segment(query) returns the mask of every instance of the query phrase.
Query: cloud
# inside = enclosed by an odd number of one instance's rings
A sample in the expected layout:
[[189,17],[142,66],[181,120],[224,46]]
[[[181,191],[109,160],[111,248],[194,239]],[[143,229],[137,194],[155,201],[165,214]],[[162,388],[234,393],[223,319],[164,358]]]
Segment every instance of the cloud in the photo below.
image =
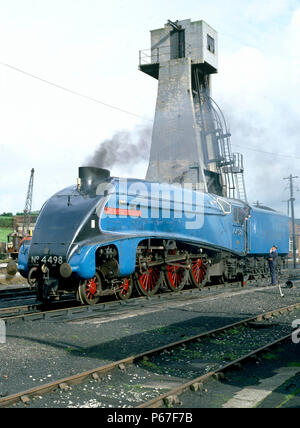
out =
[[[219,77],[215,78],[216,82],[214,93],[218,95],[217,101],[220,105],[230,125],[233,149],[244,153],[245,165],[245,178],[250,202],[258,200],[281,210],[286,209],[281,200],[289,198],[289,193],[283,178],[292,173],[300,176],[299,166],[300,156],[299,144],[300,132],[300,88],[299,84],[300,72],[300,59],[298,46],[300,42],[300,8],[294,12],[289,23],[283,27],[280,39],[276,38],[271,48],[269,41],[259,47],[244,46],[229,54],[221,55],[219,71]],[[277,9],[269,10],[270,16],[283,6],[284,2],[277,2]],[[298,200],[296,207],[296,214],[300,218],[300,204]]]
[[250,20],[254,20],[256,22],[262,23],[273,19],[277,17],[282,15],[294,2],[287,0],[264,0],[263,2],[260,0],[250,0],[252,1],[245,4],[244,13],[245,17]]

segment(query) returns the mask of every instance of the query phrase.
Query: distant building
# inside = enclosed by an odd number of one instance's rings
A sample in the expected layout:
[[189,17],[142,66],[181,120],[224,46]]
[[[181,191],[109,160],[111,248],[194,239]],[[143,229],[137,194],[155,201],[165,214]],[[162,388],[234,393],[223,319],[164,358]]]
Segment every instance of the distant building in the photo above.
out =
[[[23,228],[24,217],[20,215],[17,215],[13,217],[13,230],[19,233],[21,233]],[[31,233],[30,233],[31,235],[34,229],[37,217],[38,216],[32,215],[31,218],[30,229],[29,229]]]
[[[296,251],[297,263],[300,259],[300,219],[296,219],[295,221],[295,225],[296,243]],[[290,252],[289,256],[292,257],[293,246],[292,229],[292,223],[290,220],[290,238],[289,243],[290,241],[290,247],[289,245]]]

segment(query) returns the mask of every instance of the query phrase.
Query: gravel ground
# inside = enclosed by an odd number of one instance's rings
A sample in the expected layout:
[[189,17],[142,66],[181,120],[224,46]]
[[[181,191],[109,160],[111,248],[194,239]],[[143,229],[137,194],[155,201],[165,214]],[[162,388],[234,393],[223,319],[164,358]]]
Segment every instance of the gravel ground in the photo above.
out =
[[225,404],[242,391],[254,391],[257,395],[264,388],[263,385],[266,381],[271,380],[284,368],[287,372],[290,368],[292,374],[295,370],[296,373],[287,376],[288,378],[268,396],[256,404],[255,407],[262,408],[300,408],[300,344],[295,344],[290,341],[282,344],[262,355],[256,360],[249,361],[243,365],[241,370],[227,371],[224,380],[218,380],[212,379],[205,383],[203,388],[195,393],[188,391],[179,397],[183,404],[179,406],[173,406],[179,408],[220,408],[227,405]]
[[7,273],[1,273],[0,276],[0,290],[11,288],[17,288],[18,286],[23,287],[28,287],[28,285],[25,279],[21,276],[19,274],[15,276],[11,276],[6,274]]
[[[294,319],[300,318],[300,310],[291,314],[278,316],[253,327],[244,327],[232,329],[227,332],[212,338],[208,338],[198,343],[193,343],[171,351],[165,351],[158,356],[154,356],[124,370],[117,369],[99,379],[89,379],[83,384],[75,386],[40,397],[28,403],[28,407],[57,407],[86,408],[84,407],[119,408],[134,407],[189,380],[196,378],[244,355],[255,349],[279,338],[291,331],[291,324]],[[212,397],[212,390],[203,401],[207,408],[207,398],[210,397],[209,408],[221,403],[220,396],[226,398],[223,387],[218,390],[215,386]],[[203,403],[199,400],[199,396],[187,393],[184,397],[180,397],[184,407],[202,407]],[[273,361],[273,354],[270,352],[263,357],[266,362]],[[247,370],[246,379],[254,374]],[[233,379],[232,384],[236,387],[237,380]],[[226,385],[228,396],[230,390]],[[23,407],[24,403],[17,406]],[[295,362],[295,356],[291,359]]]
[[[92,319],[72,322],[54,321],[45,321],[18,323],[7,327],[7,343],[0,345],[1,366],[0,371],[0,396],[4,396],[61,378],[100,366],[171,342],[228,324],[259,313],[298,302],[300,298],[300,289],[284,289],[285,299],[280,298],[278,288],[253,289],[249,287],[250,293],[237,295],[237,292],[225,298],[221,293],[218,298],[205,300],[195,299],[184,306],[177,307],[163,303],[156,304],[151,313],[144,312],[138,307],[132,307],[131,316],[125,314],[121,319],[117,313],[109,319],[100,317]],[[79,406],[94,407],[106,407],[131,406],[139,400],[144,401],[156,394],[155,388],[161,392],[181,381],[186,375],[185,371],[170,370],[167,380],[157,368],[151,367],[151,360],[147,366],[140,366],[137,371],[135,367],[130,368],[124,373],[117,369],[101,381],[91,380],[79,391],[62,391],[58,394],[50,394],[30,404],[36,407],[75,407]],[[124,388],[125,399],[115,392],[119,384],[130,385],[134,379],[137,386],[130,393],[128,388]],[[107,398],[103,397],[96,388],[100,386],[102,393],[106,382]],[[207,354],[214,351],[210,343],[207,347]],[[176,368],[184,363],[179,361]],[[133,311],[137,311],[136,315],[132,316]],[[200,371],[198,366],[194,372]]]

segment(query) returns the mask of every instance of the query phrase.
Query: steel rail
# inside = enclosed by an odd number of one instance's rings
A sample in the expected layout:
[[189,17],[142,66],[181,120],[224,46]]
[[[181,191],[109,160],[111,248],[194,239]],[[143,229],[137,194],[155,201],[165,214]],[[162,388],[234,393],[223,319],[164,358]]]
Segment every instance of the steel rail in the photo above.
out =
[[293,332],[288,333],[290,334],[284,336],[277,340],[254,350],[246,355],[239,358],[215,370],[203,375],[167,392],[136,407],[137,408],[154,408],[169,404],[174,404],[178,403],[178,396],[193,387],[194,392],[198,389],[199,385],[213,377],[220,375],[224,372],[230,369],[233,369],[240,364],[246,362],[250,358],[271,348],[284,341],[292,337]]
[[35,293],[30,289],[31,288],[27,286],[25,287],[19,287],[15,288],[11,287],[12,288],[7,288],[0,290],[0,299],[1,299],[7,295],[11,295],[9,294],[15,295],[22,294]]
[[[154,302],[157,300],[170,300],[180,296],[188,297],[190,295],[201,293],[205,289],[191,288],[193,289],[182,290],[174,292],[168,290],[168,292],[151,296],[141,296],[122,301],[124,300],[115,300],[99,303],[93,306],[83,305],[85,306],[74,306],[48,310],[42,310],[44,304],[40,303],[35,303],[27,305],[22,305],[0,308],[0,318],[8,324],[19,320],[23,321],[30,320],[36,321],[54,318],[58,319],[61,316],[65,316],[71,321],[71,315],[86,314],[87,318],[96,317],[101,313],[107,312],[110,308],[113,310],[120,307],[133,306],[140,302],[146,301]],[[244,289],[238,281],[234,283],[227,283],[214,285],[206,287],[205,291],[213,292],[222,289],[231,288],[228,287]],[[202,301],[212,296],[199,296]],[[65,303],[70,303],[72,300],[66,300]]]
[[29,314],[36,313],[40,310],[41,304],[33,304],[35,303],[28,305],[24,305],[14,306],[10,307],[0,308],[0,317],[3,321],[7,322],[7,320],[12,319],[15,317],[23,316],[26,315],[26,311],[31,313]]
[[[99,376],[119,367],[120,369],[154,355],[159,354],[167,350],[178,347],[185,344],[201,340],[207,337],[221,333],[227,330],[247,324],[254,321],[260,321],[263,319],[268,319],[278,313],[282,314],[293,311],[295,309],[300,308],[300,302],[292,305],[256,315],[252,317],[225,326],[165,345],[121,360],[68,377],[51,382],[34,388],[10,395],[6,397],[0,398],[0,408],[9,406],[19,401],[24,397],[28,398],[54,391],[57,387],[62,389],[67,385],[73,385],[81,383],[90,376]],[[165,394],[138,406],[139,407],[150,407],[172,395],[190,387],[190,385],[200,382],[236,364],[246,358],[259,352],[263,349],[272,345],[270,344],[261,348],[257,349],[249,354],[236,360],[236,361],[187,383]],[[284,340],[284,337],[276,341],[277,342]],[[291,337],[292,332],[287,336]]]
[[[127,300],[111,300],[93,305],[81,305],[41,311],[42,303],[10,307],[0,308],[0,316],[3,321],[8,322],[20,320],[36,320],[49,318],[53,318],[65,315],[70,316],[73,311],[74,314],[85,313],[89,316],[93,315],[98,316],[99,312],[102,312],[119,307],[133,306],[140,302],[148,301],[153,302],[173,299],[180,296],[186,297],[200,294],[204,291],[216,291],[220,289],[233,288],[242,288],[239,281],[234,283],[220,284],[209,286],[204,289],[195,288],[177,291],[172,291],[168,290],[164,293],[151,296],[142,296],[131,298]],[[71,302],[71,300],[56,302],[53,305],[66,302]],[[15,312],[19,312],[19,314],[14,316],[10,315]],[[204,299],[208,296],[204,296],[202,298]]]
[[[0,316],[2,320],[8,324],[19,321],[32,321],[56,319],[66,316],[68,321],[72,320],[72,315],[83,314],[82,318],[76,317],[76,320],[95,317],[99,316],[99,314],[106,313],[117,308],[134,306],[140,303],[147,302],[166,301],[174,299],[179,296],[189,298],[189,294],[193,300],[193,295],[200,295],[195,297],[203,301],[207,298],[211,298],[211,295],[200,296],[203,291],[214,292],[220,289],[226,289],[230,292],[230,288],[237,289],[245,289],[245,286],[241,286],[240,282],[217,284],[205,287],[203,289],[195,288],[177,291],[172,291],[168,290],[164,293],[151,296],[141,296],[124,300],[111,300],[93,305],[85,305],[67,306],[59,309],[43,310],[43,303],[35,303],[28,305],[22,305],[10,307],[0,308]],[[73,300],[66,300],[53,303],[53,305],[66,303],[70,303]],[[253,289],[253,292],[263,290],[263,285],[262,288]],[[252,281],[257,284],[257,280]],[[216,295],[222,297],[222,294]]]
[[[86,312],[90,315],[93,312],[101,311],[101,308],[106,311],[108,305],[112,305],[117,306],[134,304],[138,300],[152,300],[177,297],[179,296],[197,293],[204,291],[218,290],[220,288],[238,287],[243,288],[246,286],[241,284],[241,281],[236,281],[234,282],[225,282],[221,284],[213,284],[199,289],[195,288],[171,292],[169,289],[166,293],[158,294],[151,296],[141,296],[124,300],[115,300],[99,303],[93,306],[78,306],[65,308],[46,310],[42,311],[41,309],[43,305],[41,303],[3,308],[0,308],[0,317],[6,322],[13,320],[26,320],[31,318],[32,316],[34,320],[43,319],[53,316],[54,317],[59,316],[59,310],[63,316],[65,312],[69,318],[71,313]],[[297,280],[298,278],[291,275],[293,272],[286,270],[282,271],[282,277],[288,280]],[[263,286],[267,279],[252,279],[247,281],[247,284],[251,285],[261,282]],[[20,289],[20,293],[24,292],[25,289]],[[290,274],[288,278],[284,277],[288,273]],[[19,292],[16,292],[16,297],[18,297]],[[297,275],[297,271],[293,273]],[[36,316],[40,313],[40,317]],[[15,289],[10,290],[15,292]],[[1,290],[0,292],[0,298],[1,296]],[[66,300],[69,302],[72,300]]]

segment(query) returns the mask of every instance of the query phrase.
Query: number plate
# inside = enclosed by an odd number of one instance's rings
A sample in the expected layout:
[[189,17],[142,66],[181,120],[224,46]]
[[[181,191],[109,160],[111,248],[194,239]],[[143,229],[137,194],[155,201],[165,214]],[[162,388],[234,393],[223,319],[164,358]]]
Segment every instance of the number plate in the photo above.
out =
[[31,264],[35,265],[39,265],[40,263],[45,264],[49,264],[54,266],[63,264],[63,257],[61,256],[57,256],[53,255],[55,256],[46,256],[42,257],[38,256],[31,256]]

